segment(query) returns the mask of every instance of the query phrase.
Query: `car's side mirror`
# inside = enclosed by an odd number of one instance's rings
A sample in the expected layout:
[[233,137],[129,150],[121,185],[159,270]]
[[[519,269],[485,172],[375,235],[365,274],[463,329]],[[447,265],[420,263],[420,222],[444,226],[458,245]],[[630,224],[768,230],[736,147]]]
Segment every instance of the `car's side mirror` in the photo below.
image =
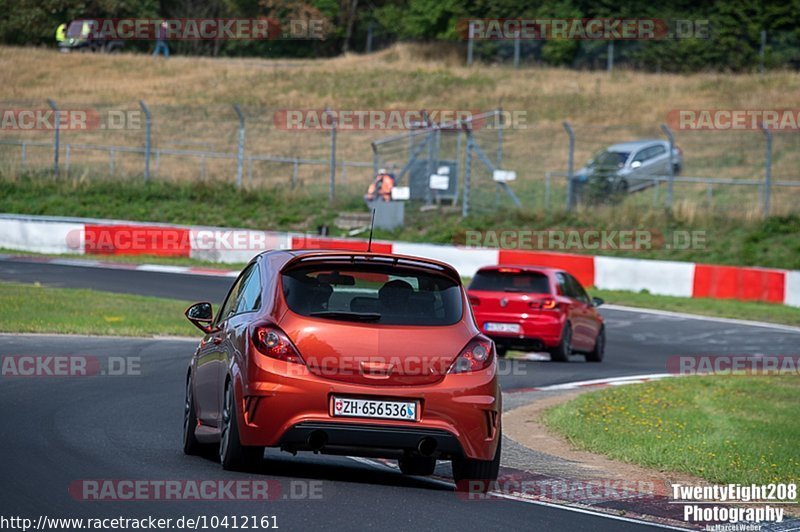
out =
[[605,303],[604,299],[598,297],[594,297],[593,296],[592,301],[594,307],[598,307],[604,304]]
[[631,168],[635,169],[640,167],[642,166],[642,162],[640,161],[633,161],[631,164]]
[[212,332],[211,324],[213,320],[212,304],[208,302],[200,302],[192,305],[186,310],[185,314],[188,320],[206,334]]

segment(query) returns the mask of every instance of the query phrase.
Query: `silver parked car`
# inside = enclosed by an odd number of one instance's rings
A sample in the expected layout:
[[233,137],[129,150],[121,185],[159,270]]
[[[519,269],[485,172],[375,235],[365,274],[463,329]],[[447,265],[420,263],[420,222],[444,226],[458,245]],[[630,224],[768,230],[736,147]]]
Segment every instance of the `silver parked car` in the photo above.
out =
[[[600,151],[583,167],[575,173],[576,180],[599,195],[622,194],[644,188],[653,184],[653,176],[669,176],[669,142],[662,140],[650,139],[614,144]],[[682,150],[676,146],[673,151],[673,164],[676,175],[682,170],[683,162]]]

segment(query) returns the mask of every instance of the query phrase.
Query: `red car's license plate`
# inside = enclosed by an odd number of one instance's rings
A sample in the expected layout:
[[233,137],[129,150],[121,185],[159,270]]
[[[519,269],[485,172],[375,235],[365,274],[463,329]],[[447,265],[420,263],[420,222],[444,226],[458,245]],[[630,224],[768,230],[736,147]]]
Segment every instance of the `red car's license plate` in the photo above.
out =
[[333,416],[342,417],[358,417],[371,418],[394,419],[409,421],[417,421],[417,403],[412,401],[395,401],[373,400],[339,397],[332,397],[333,406],[332,410]]

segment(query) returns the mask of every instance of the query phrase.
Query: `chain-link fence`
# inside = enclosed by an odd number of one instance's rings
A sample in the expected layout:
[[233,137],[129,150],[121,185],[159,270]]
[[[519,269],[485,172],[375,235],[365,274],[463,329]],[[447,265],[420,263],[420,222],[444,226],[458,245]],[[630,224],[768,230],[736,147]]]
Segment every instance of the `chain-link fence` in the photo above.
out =
[[37,171],[50,167],[60,176],[92,176],[139,179],[222,180],[241,186],[282,186],[307,189],[312,193],[330,193],[334,186],[368,182],[372,172],[372,164],[368,159],[370,133],[347,131],[345,142],[337,141],[336,124],[287,124],[286,111],[239,105],[184,106],[148,105],[144,101],[109,104],[44,100],[0,102],[6,122],[0,132],[0,163],[6,173]]
[[[513,208],[556,211],[599,204],[626,205],[641,209],[667,208],[751,217],[800,211],[800,135],[794,130],[670,130],[660,125],[601,125],[573,122],[569,124],[543,116],[531,121],[525,111],[498,109],[448,121],[421,121],[401,131],[339,124],[342,112],[276,110],[252,106],[216,105],[198,107],[151,105],[138,101],[113,104],[53,101],[1,102],[4,120],[0,133],[0,171],[5,174],[49,171],[61,176],[153,180],[215,180],[246,187],[284,187],[330,197],[360,197],[379,168],[385,167],[397,176],[398,184],[411,186],[410,208],[440,206],[462,215],[499,212]],[[672,135],[675,161],[647,171],[647,159],[621,195],[588,201],[586,165],[612,145],[645,139],[667,145]]]
[[[633,69],[654,72],[696,70],[702,69],[703,64],[691,56],[698,53],[697,41],[701,47],[707,43],[720,42],[722,46],[729,46],[731,38],[742,43],[742,52],[736,63],[728,66],[740,70],[761,71],[779,68],[797,68],[800,64],[800,40],[796,32],[762,30],[751,34],[729,35],[727,42],[716,34],[714,26],[707,21],[653,21],[671,25],[670,37],[659,35],[656,39],[570,38],[527,38],[519,32],[501,30],[487,23],[493,19],[476,20],[471,34],[465,20],[462,37],[467,41],[465,59],[467,66],[476,62],[508,64],[516,67],[544,64],[555,65],[560,64],[571,68],[595,70]],[[560,19],[572,23],[573,19]],[[534,22],[521,19],[518,22]],[[486,30],[487,25],[495,30]]]
[[[626,204],[643,209],[668,207],[686,212],[714,212],[749,218],[800,211],[800,173],[797,169],[800,162],[800,136],[795,132],[764,130],[731,131],[689,130],[672,131],[666,126],[648,128],[582,125],[565,123],[560,150],[565,153],[567,162],[559,169],[545,172],[544,195],[540,204],[545,209],[568,209],[581,205],[590,206],[597,203]],[[624,156],[625,161],[619,162],[620,170],[612,170],[616,184],[625,179],[625,190],[616,196],[608,191],[600,198],[591,196],[592,179],[598,179],[595,163],[607,150]],[[637,155],[660,141],[665,147],[661,156],[664,164],[649,166],[646,154],[639,169],[629,168]],[[569,179],[570,131],[573,135],[572,180]],[[673,158],[669,158],[669,135],[673,137]],[[612,178],[601,174],[600,179]]]

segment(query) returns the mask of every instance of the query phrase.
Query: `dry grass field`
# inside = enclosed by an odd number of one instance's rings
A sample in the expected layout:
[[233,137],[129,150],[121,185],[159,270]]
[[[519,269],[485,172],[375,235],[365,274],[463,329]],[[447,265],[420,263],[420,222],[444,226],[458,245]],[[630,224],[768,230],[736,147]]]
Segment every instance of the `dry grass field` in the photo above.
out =
[[[504,167],[518,171],[519,180],[513,185],[529,208],[543,208],[543,175],[566,169],[567,137],[561,125],[567,119],[576,130],[576,168],[598,149],[614,142],[646,137],[662,137],[659,126],[673,109],[735,109],[792,108],[800,99],[800,74],[776,71],[765,75],[697,74],[691,75],[653,74],[619,71],[613,73],[484,65],[461,67],[462,56],[457,49],[405,44],[367,56],[355,55],[323,60],[276,60],[184,57],[174,56],[167,60],[139,54],[62,54],[50,49],[0,48],[0,68],[4,74],[0,90],[1,105],[47,107],[46,98],[54,98],[62,108],[136,110],[140,99],[146,101],[153,113],[153,146],[161,149],[236,152],[237,120],[231,104],[240,103],[247,118],[247,153],[326,160],[330,152],[328,131],[286,131],[275,127],[272,114],[283,109],[321,109],[328,107],[341,110],[402,109],[490,110],[500,105],[508,111],[525,113],[525,126],[504,132]],[[763,178],[764,136],[759,132],[678,132],[676,138],[686,157],[684,175],[736,178]],[[121,131],[63,132],[61,142],[71,144],[70,174],[81,175],[112,172],[120,177],[142,175],[141,155],[87,150],[80,145],[143,146],[143,131],[138,128]],[[236,169],[231,159],[163,156],[155,162],[155,175],[164,178],[233,178]],[[773,179],[800,179],[800,134],[775,134]],[[758,189],[748,186],[711,189],[714,205],[750,217],[759,216]],[[338,139],[338,159],[371,162],[370,142],[398,131],[340,131]],[[292,175],[292,164],[252,162],[248,174],[254,185],[288,183]],[[676,206],[690,214],[706,211],[709,191],[703,185],[676,186]],[[20,169],[20,147],[0,146],[0,171],[13,176]],[[301,166],[297,176],[301,184],[325,185],[327,166]],[[775,193],[775,213],[795,209],[800,193]],[[370,169],[348,168],[340,178],[342,184],[360,184],[369,179]],[[50,140],[51,133],[1,131],[0,139]],[[28,163],[46,167],[52,151],[31,146],[26,153]],[[484,173],[477,181],[482,197],[494,199],[494,186]],[[480,132],[478,140],[488,153],[495,153],[495,132]],[[636,208],[645,208],[660,200],[648,192],[630,200]]]

